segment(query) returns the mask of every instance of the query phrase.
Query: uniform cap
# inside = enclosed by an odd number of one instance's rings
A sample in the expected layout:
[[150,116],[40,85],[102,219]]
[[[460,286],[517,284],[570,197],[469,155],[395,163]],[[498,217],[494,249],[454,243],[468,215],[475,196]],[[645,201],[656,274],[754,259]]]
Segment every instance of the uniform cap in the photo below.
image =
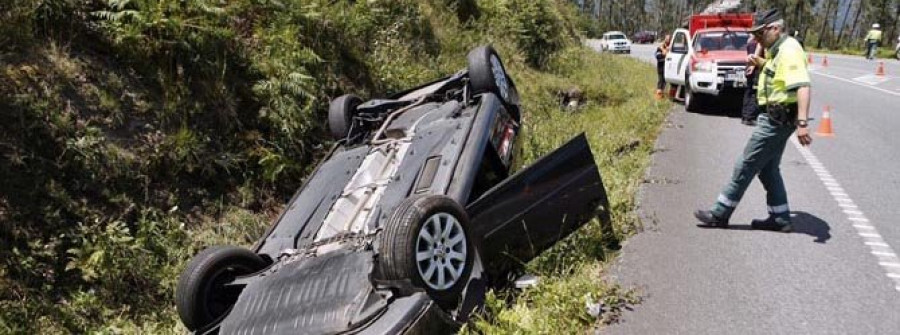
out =
[[749,30],[752,32],[758,31],[768,25],[782,19],[781,13],[776,9],[771,9],[764,11],[758,12],[754,14],[753,27]]

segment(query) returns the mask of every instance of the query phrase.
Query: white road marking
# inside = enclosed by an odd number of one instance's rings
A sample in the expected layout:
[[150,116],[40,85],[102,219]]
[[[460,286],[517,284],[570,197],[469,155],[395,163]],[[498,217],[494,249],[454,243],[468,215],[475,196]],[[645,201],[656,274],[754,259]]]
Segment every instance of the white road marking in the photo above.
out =
[[864,87],[870,88],[881,92],[900,97],[900,93],[881,88],[874,86],[865,84],[855,81],[828,74],[817,72],[810,72],[812,73],[830,78],[850,83]]
[[[831,193],[833,198],[843,210],[849,220],[859,236],[863,238],[863,243],[870,247],[870,253],[875,257],[888,278],[900,281],[900,260],[895,252],[884,240],[877,229],[844,191],[836,180],[832,177],[809,149],[801,145],[796,137],[792,137],[791,142],[818,174],[821,181]],[[900,292],[900,286],[895,286],[896,291]]]
[[884,76],[878,76],[870,74],[854,78],[853,80],[856,81],[870,85],[876,85],[884,82],[889,80],[891,79]]
[[874,255],[878,256],[889,257],[896,257],[896,254],[892,252],[888,252],[872,251],[871,253]]

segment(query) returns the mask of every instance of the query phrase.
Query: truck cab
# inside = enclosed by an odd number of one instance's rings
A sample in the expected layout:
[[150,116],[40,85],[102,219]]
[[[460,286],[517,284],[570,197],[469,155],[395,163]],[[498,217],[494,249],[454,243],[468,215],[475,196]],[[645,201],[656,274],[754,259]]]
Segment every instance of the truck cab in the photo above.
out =
[[749,86],[745,75],[747,54],[746,47],[750,37],[749,28],[752,24],[752,14],[707,14],[691,16],[689,29],[677,29],[673,34],[669,52],[665,58],[664,75],[666,82],[678,87],[678,96],[684,96],[686,110],[696,110],[698,98],[711,98],[719,95],[725,91],[743,91]]

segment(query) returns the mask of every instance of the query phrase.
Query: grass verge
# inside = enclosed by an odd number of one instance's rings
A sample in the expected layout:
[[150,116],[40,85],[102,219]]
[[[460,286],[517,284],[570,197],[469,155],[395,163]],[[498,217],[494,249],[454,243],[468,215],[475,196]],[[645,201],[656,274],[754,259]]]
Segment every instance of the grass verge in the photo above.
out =
[[[850,47],[846,47],[838,49],[829,49],[825,48],[819,49],[810,47],[806,47],[807,52],[829,54],[835,54],[855,56],[865,57],[866,50],[863,48]],[[884,46],[877,49],[876,56],[877,59],[895,59],[895,52],[893,47],[888,47]]]

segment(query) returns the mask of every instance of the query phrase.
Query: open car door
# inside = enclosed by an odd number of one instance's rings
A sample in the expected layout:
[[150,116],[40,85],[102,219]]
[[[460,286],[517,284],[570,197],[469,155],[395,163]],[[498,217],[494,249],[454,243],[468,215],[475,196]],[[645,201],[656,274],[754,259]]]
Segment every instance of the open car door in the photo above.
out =
[[[470,204],[467,209],[471,219],[473,235],[479,242],[480,253],[486,269],[495,278],[503,280],[502,274],[532,259],[541,252],[567,236],[599,214],[608,213],[608,200],[602,180],[585,136],[581,134],[553,152],[541,158],[530,166],[521,170],[494,187]],[[609,215],[599,215],[608,220]]]
[[685,85],[685,71],[690,60],[690,39],[688,30],[684,29],[677,29],[673,34],[669,51],[665,59],[664,77],[666,82],[675,85]]

